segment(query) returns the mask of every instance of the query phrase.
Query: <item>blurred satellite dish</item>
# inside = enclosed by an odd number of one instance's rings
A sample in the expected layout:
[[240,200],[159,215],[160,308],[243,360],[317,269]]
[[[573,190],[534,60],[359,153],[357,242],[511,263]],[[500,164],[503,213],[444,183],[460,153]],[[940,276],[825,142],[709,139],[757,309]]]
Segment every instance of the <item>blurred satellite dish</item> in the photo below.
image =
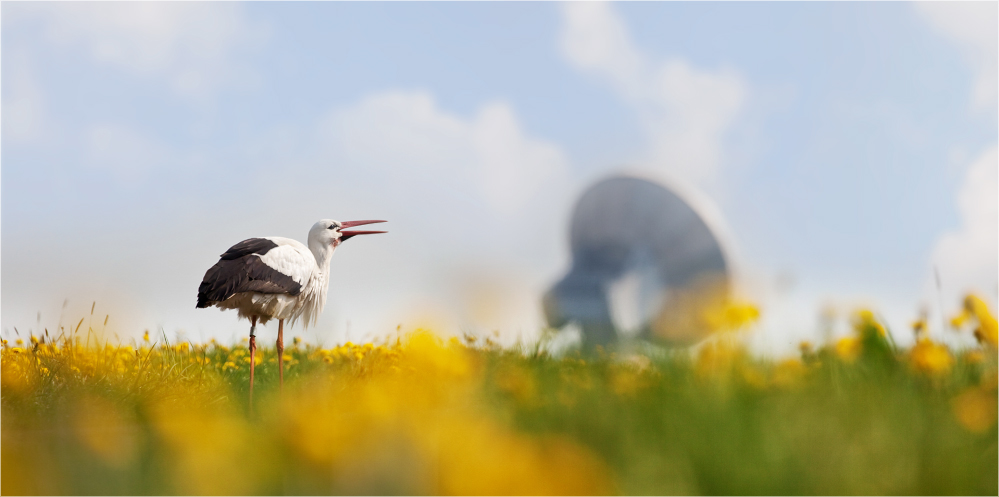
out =
[[704,321],[705,311],[721,304],[728,294],[730,271],[717,237],[694,208],[674,191],[660,183],[636,177],[616,176],[598,182],[583,193],[575,207],[570,227],[571,269],[542,299],[548,325],[558,329],[573,322],[581,328],[584,349],[610,344],[625,332],[671,345],[689,345],[705,337],[711,330]]

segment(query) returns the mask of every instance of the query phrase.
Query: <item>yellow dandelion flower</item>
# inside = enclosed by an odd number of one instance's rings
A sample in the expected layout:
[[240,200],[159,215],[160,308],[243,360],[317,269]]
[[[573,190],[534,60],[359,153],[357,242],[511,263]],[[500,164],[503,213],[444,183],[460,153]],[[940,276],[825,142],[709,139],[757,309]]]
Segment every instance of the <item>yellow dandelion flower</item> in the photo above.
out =
[[740,377],[747,385],[757,389],[764,389],[767,385],[767,380],[765,375],[757,368],[744,364],[742,364],[738,369]]
[[528,371],[520,367],[513,364],[507,364],[500,368],[495,375],[496,386],[502,391],[510,395],[517,401],[523,404],[534,400],[537,390],[533,375]]
[[953,399],[951,404],[952,410],[959,424],[971,432],[980,433],[987,431],[991,426],[997,422],[997,399],[994,391],[990,392],[980,388],[969,388]]
[[912,365],[916,370],[926,374],[937,375],[949,372],[954,363],[954,359],[947,347],[933,342],[927,339],[920,339],[910,352],[910,359]]
[[862,309],[854,313],[853,320],[853,329],[859,334],[863,333],[866,330],[871,328],[875,329],[880,336],[884,337],[886,333],[884,325],[877,320],[873,312],[867,309]]
[[835,347],[835,352],[839,358],[848,362],[852,362],[856,360],[860,353],[861,349],[861,343],[858,337],[845,337],[837,341]]
[[759,309],[751,303],[740,301],[732,301],[716,307],[710,307],[704,311],[703,316],[704,321],[712,329],[722,331],[732,331],[747,327],[751,325],[757,321],[759,317]]
[[108,466],[119,468],[125,467],[133,461],[138,451],[138,439],[137,434],[125,412],[110,402],[99,397],[85,397],[77,403],[72,424],[75,435],[91,453]]
[[968,294],[964,300],[964,307],[965,311],[975,317],[979,325],[975,332],[976,337],[980,343],[989,345],[993,347],[999,347],[999,328],[995,317],[981,298],[973,294]]
[[958,329],[964,326],[970,316],[970,315],[967,311],[963,311],[950,319],[950,324],[952,328]]
[[697,373],[704,377],[730,373],[736,362],[743,358],[745,351],[740,347],[727,341],[720,341],[705,345],[699,351],[695,367]]
[[147,329],[144,333],[143,337],[143,341],[145,342],[149,342],[150,341],[150,337],[149,332]]
[[808,371],[803,362],[799,359],[785,359],[777,365],[773,373],[772,382],[775,386],[782,388],[786,388],[798,386]]

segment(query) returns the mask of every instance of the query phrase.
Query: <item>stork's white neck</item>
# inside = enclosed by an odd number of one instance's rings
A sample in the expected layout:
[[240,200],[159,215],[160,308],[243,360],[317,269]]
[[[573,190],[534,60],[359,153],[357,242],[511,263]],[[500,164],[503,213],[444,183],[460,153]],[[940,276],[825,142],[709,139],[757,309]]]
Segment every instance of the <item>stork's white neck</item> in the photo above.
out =
[[318,268],[321,273],[328,273],[330,261],[336,246],[325,243],[315,240],[309,240],[309,248],[315,257]]

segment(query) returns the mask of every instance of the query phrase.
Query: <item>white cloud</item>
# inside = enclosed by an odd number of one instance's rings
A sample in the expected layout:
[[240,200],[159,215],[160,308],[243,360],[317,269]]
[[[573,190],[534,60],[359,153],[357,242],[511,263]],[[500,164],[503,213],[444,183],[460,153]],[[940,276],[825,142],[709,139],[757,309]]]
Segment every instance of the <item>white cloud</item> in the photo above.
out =
[[[971,163],[958,194],[958,210],[961,217],[961,224],[958,230],[945,233],[935,242],[931,259],[940,276],[945,313],[967,292],[974,291],[991,297],[994,305],[999,277],[999,168],[998,147],[993,144]],[[934,31],[959,46],[975,74],[971,103],[974,110],[994,111],[999,93],[999,25],[999,8],[995,2],[915,2],[917,14],[923,17]],[[935,277],[931,275],[927,284],[930,294],[936,293]]]
[[979,110],[994,110],[999,92],[999,80],[996,75],[999,71],[999,28],[996,23],[999,18],[999,5],[995,2],[914,2],[914,8],[931,26],[938,33],[959,45],[976,74],[972,97],[972,105]]
[[564,24],[561,40],[562,48],[569,60],[580,68],[598,73],[610,79],[619,91],[630,98],[640,97],[645,91],[642,80],[648,63],[633,45],[626,27],[621,19],[616,15],[608,4],[597,2],[566,3],[563,8]]
[[41,19],[44,38],[55,45],[65,47],[81,47],[96,61],[147,77],[165,77],[177,93],[192,96],[206,96],[223,84],[237,80],[239,68],[234,59],[236,50],[259,39],[260,29],[249,24],[239,3],[165,2],[111,2],[105,3],[71,2],[21,5],[9,10],[20,23],[30,19]]
[[649,142],[645,161],[687,181],[706,186],[716,177],[723,158],[724,136],[742,108],[748,91],[739,74],[729,69],[712,71],[695,68],[683,59],[676,58],[659,63],[650,60],[634,46],[623,22],[609,4],[594,2],[575,2],[563,4],[564,23],[561,40],[563,51],[568,60],[578,67],[606,79],[620,96],[632,106],[640,117]]
[[994,144],[979,156],[970,166],[958,196],[958,206],[962,221],[960,228],[956,231],[945,233],[937,242],[933,251],[932,260],[939,271],[944,292],[943,298],[946,305],[956,302],[967,290],[994,296],[999,278],[999,207],[999,154]]
[[503,102],[486,103],[470,120],[440,110],[431,95],[424,92],[388,92],[370,96],[352,107],[334,112],[323,124],[320,139],[326,145],[328,153],[381,178],[387,185],[419,190],[426,196],[482,198],[489,211],[502,217],[517,214],[545,188],[561,184],[567,172],[567,161],[558,146],[525,135],[511,107]]
[[[430,93],[422,91],[390,91],[372,94],[353,105],[334,110],[320,123],[316,141],[322,145],[316,161],[326,167],[305,166],[300,174],[313,174],[315,186],[295,190],[297,202],[318,199],[315,209],[338,209],[330,215],[384,216],[390,236],[347,247],[337,255],[338,281],[349,281],[349,293],[334,285],[329,301],[337,303],[322,319],[341,328],[350,319],[352,333],[394,330],[397,323],[413,324],[413,318],[434,316],[435,328],[444,331],[501,329],[506,333],[536,333],[541,324],[539,296],[553,277],[545,269],[557,267],[564,231],[563,210],[568,207],[571,188],[566,157],[557,145],[527,134],[510,104],[488,101],[467,117],[443,110]],[[484,288],[501,288],[517,298],[491,300],[483,296]],[[405,248],[390,249],[398,240],[409,240]]]

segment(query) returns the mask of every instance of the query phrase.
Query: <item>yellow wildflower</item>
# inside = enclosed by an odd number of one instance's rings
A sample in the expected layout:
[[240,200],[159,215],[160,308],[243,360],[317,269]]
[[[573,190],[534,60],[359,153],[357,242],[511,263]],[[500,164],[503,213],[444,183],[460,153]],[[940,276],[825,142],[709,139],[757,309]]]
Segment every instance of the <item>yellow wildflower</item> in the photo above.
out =
[[138,451],[138,434],[133,421],[126,417],[124,412],[109,401],[98,397],[91,396],[82,399],[76,404],[73,426],[76,437],[100,460],[110,467],[121,468],[133,462]]
[[611,378],[611,387],[615,394],[621,396],[632,396],[642,387],[641,378],[637,372],[629,369],[623,369],[615,371]]
[[740,375],[743,381],[748,385],[754,388],[761,389],[765,388],[767,385],[767,379],[763,372],[756,368],[744,363],[742,363],[738,369]]
[[[159,438],[163,440],[171,457],[167,459],[168,467],[175,475],[173,480],[177,486],[176,491],[167,493],[208,495],[253,493],[265,473],[272,451],[260,446],[267,443],[251,439],[251,432],[247,422],[226,408],[213,405],[206,399],[192,397],[190,392],[179,390],[158,400],[150,406],[151,422]],[[183,402],[170,402],[170,397],[188,399]],[[252,451],[259,453],[250,458],[244,456]]]
[[614,493],[608,470],[602,461],[583,447],[566,439],[551,437],[533,440],[484,420],[469,417],[455,420],[443,428],[433,444],[438,446],[440,472],[439,487],[428,493],[460,495],[601,495]]
[[794,358],[781,361],[775,368],[772,379],[772,383],[776,386],[782,388],[788,388],[798,386],[807,373],[807,369],[802,361]]
[[967,311],[963,311],[950,319],[950,324],[953,328],[958,329],[962,327],[967,321],[970,315]]
[[759,309],[751,303],[740,301],[728,301],[719,308],[710,308],[705,310],[704,317],[705,321],[711,329],[723,331],[731,331],[740,329],[751,325],[757,321],[759,317]]
[[975,332],[976,337],[980,343],[989,345],[993,347],[999,346],[999,328],[997,328],[997,321],[983,300],[979,297],[973,294],[968,294],[964,300],[964,307],[967,312],[975,317],[979,325]]
[[859,338],[851,336],[842,338],[836,342],[835,350],[838,357],[848,362],[852,362],[856,360],[860,353],[861,349],[861,343]]
[[947,347],[936,343],[928,339],[920,339],[910,352],[910,358],[912,366],[918,371],[931,375],[937,375],[949,372],[954,363],[954,359]]
[[495,373],[495,378],[496,386],[501,390],[509,394],[518,402],[524,404],[534,400],[536,393],[536,386],[533,375],[528,371],[514,364],[505,364]]
[[873,312],[867,309],[861,309],[854,314],[852,323],[855,331],[859,334],[863,333],[866,329],[873,328],[877,331],[880,336],[884,337],[886,333],[884,325],[877,320]]
[[958,422],[967,430],[978,433],[984,432],[997,422],[997,398],[994,390],[990,392],[981,388],[974,387],[967,389],[952,400],[951,405],[954,414]]
[[707,344],[700,349],[696,362],[696,372],[703,377],[725,375],[730,374],[734,366],[745,355],[745,351],[739,346],[727,340],[723,340]]

